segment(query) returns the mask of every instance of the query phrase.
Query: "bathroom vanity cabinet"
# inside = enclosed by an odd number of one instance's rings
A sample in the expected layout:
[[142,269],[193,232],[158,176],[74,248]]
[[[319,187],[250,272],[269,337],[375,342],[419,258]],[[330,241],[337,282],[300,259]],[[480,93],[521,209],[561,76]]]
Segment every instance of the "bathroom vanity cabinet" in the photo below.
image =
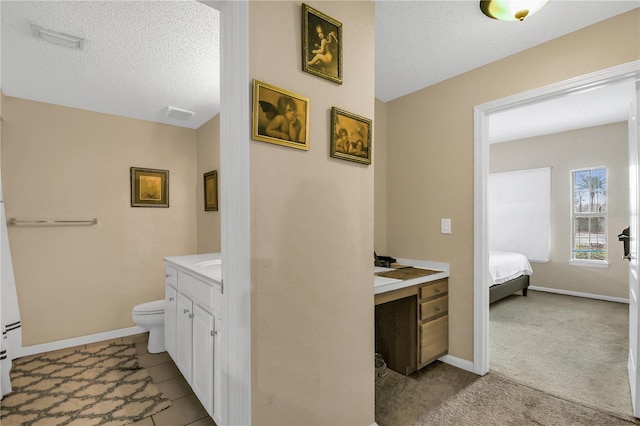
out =
[[221,424],[221,365],[219,360],[222,324],[222,289],[220,275],[220,263],[219,256],[213,255],[196,255],[165,258],[165,347],[180,371],[204,407],[217,424]]

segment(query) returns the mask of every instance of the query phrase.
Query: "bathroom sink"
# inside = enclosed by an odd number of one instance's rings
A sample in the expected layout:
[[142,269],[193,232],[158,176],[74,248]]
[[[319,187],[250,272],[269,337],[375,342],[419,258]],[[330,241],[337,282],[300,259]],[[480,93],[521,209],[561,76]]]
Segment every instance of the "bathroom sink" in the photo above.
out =
[[221,278],[221,265],[222,263],[221,259],[213,259],[199,262],[194,265],[194,270],[199,272],[204,275],[219,282],[220,282]]
[[196,263],[196,267],[205,268],[207,268],[213,266],[217,266],[221,265],[222,261],[221,259],[216,259],[212,260],[203,261]]

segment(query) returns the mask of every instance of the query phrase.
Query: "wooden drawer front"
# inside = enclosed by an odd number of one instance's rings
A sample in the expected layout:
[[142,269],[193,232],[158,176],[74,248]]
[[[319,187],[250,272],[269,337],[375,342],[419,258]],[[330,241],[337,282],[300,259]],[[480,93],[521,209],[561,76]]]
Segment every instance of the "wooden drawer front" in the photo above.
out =
[[448,280],[438,280],[433,283],[420,288],[420,299],[424,299],[439,296],[448,292]]
[[195,303],[199,305],[212,314],[215,303],[214,298],[214,291],[213,287],[180,271],[179,270],[178,285],[178,291],[185,294],[188,297]]
[[420,345],[419,362],[421,365],[434,360],[448,351],[448,315],[444,316],[420,325]]
[[165,283],[174,287],[177,287],[177,270],[171,267],[167,266],[165,266]]
[[427,301],[420,304],[420,319],[425,320],[442,314],[448,312],[448,296],[444,296]]

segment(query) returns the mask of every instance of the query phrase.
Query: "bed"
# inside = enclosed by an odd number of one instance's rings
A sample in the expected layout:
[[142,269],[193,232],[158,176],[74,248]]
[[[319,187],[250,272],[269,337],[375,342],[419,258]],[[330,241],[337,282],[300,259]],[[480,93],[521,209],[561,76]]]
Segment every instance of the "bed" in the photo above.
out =
[[489,256],[489,269],[492,279],[490,283],[490,303],[500,300],[522,289],[523,296],[527,296],[527,291],[529,284],[529,278],[533,271],[527,257],[519,253],[494,251],[490,251]]

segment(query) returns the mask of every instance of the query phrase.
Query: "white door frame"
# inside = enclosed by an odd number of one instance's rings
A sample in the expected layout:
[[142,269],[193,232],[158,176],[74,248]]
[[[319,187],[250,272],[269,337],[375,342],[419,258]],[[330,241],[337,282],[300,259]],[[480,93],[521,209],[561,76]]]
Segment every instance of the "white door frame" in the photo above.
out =
[[251,401],[251,308],[250,227],[250,133],[246,118],[250,116],[251,85],[249,75],[249,1],[232,1],[198,0],[203,3],[220,11],[220,167],[219,181],[220,195],[222,270],[223,286],[221,359],[214,362],[221,362],[222,382],[222,407],[213,408],[222,419],[216,419],[217,425],[248,425],[252,424]]
[[474,107],[474,347],[473,371],[477,374],[483,375],[489,372],[489,287],[485,284],[489,281],[488,263],[487,224],[487,184],[489,168],[489,143],[488,139],[489,117],[493,114],[511,109],[545,101],[572,93],[617,83],[624,80],[640,78],[640,60],[628,63],[507,97],[482,104]]

